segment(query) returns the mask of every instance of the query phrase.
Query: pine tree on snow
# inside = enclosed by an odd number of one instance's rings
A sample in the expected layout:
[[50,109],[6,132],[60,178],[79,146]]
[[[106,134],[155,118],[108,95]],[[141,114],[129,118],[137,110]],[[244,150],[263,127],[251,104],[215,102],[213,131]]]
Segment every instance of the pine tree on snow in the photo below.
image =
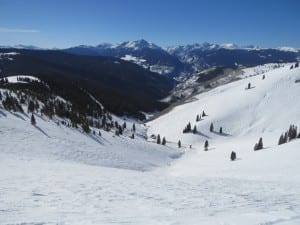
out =
[[204,146],[204,150],[207,151],[208,150],[208,146],[209,146],[208,140],[206,140]]
[[259,142],[255,144],[254,148],[255,152],[256,150],[260,150],[263,149],[263,142],[262,137],[260,137]]
[[30,100],[28,106],[28,112],[32,113],[34,110],[34,102]]
[[123,133],[123,129],[121,125],[119,125],[118,130],[119,134],[122,135]]
[[247,89],[250,89],[251,87],[251,83],[249,82],[247,86]]
[[279,145],[284,144],[284,137],[282,133],[279,139],[278,144]]
[[213,122],[212,124],[211,122],[210,128],[210,132],[213,132],[214,130]]
[[164,136],[162,140],[162,145],[166,145],[166,140]]
[[236,154],[233,150],[231,153],[230,159],[231,157],[231,159],[233,162],[236,158]]
[[36,125],[36,121],[34,115],[32,113],[31,118],[31,123],[32,125]]
[[181,141],[179,139],[178,144],[178,148],[181,148]]
[[161,139],[159,133],[157,136],[157,144],[161,144]]
[[261,149],[263,149],[263,141],[261,136],[258,143],[258,148]]
[[194,125],[193,132],[193,134],[196,134],[197,133],[197,129],[196,125]]

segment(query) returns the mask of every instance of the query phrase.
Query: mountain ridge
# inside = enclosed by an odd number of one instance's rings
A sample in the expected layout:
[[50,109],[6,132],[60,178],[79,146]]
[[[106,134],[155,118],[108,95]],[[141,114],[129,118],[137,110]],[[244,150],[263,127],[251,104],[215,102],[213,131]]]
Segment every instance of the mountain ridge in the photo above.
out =
[[254,45],[240,46],[232,43],[222,44],[218,44],[205,42],[201,44],[197,43],[193,44],[181,45],[170,47],[161,47],[142,39],[140,40],[123,42],[119,44],[110,44],[106,43],[95,46],[76,46],[62,50],[72,54],[112,56],[133,62],[153,72],[173,77],[185,76],[189,76],[194,73],[213,66],[234,68],[240,65],[245,66],[255,66],[268,63],[293,62],[300,59],[300,53],[299,49],[289,47],[267,48],[262,48]]

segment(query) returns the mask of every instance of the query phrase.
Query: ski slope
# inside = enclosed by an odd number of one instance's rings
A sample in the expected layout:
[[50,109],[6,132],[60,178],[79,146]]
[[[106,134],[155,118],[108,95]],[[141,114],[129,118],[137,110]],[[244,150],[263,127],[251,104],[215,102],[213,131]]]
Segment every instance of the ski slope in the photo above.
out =
[[[79,130],[69,128],[57,123],[58,119],[50,120],[36,115],[37,125],[31,126],[29,115],[9,112],[0,108],[0,189],[0,224],[52,225],[127,224],[140,224],[163,225],[169,224],[196,225],[300,225],[300,138],[279,146],[277,142],[280,134],[288,129],[290,123],[299,126],[300,104],[297,98],[300,92],[300,84],[294,81],[300,78],[300,68],[290,70],[287,64],[285,67],[273,68],[264,72],[265,79],[259,74],[217,88],[195,97],[194,101],[176,107],[168,113],[144,125],[138,125],[136,138],[131,140],[129,131],[120,137],[115,137],[113,132],[105,132],[101,130],[102,136],[84,134]],[[153,134],[159,134],[167,138],[167,146],[156,145],[154,139],[144,140],[147,132],[149,137]],[[197,126],[199,134],[183,134],[182,130],[189,121]],[[264,149],[259,151],[252,150],[259,137],[263,137]],[[196,123],[195,118],[203,109],[209,115]],[[237,154],[237,160],[232,162],[229,157],[233,149]],[[204,140],[209,140],[209,151],[203,151]],[[209,132],[209,126],[212,121],[216,132]],[[183,147],[179,150],[176,143],[180,138]],[[223,135],[218,134],[219,126],[223,127]],[[244,90],[250,81],[253,88]],[[131,127],[132,123],[128,118],[126,127]],[[121,118],[113,117],[121,122]],[[181,156],[182,150],[186,153]]]
[[[0,109],[0,143],[1,153],[12,154],[31,157],[72,161],[93,165],[129,169],[144,171],[152,169],[154,167],[165,165],[174,158],[179,157],[180,153],[173,149],[164,147],[151,143],[145,142],[142,136],[142,127],[139,128],[140,133],[136,134],[136,138],[132,140],[129,136],[131,135],[131,131],[125,131],[125,136],[115,136],[113,132],[106,132],[101,129],[101,138],[98,134],[98,129],[96,129],[96,135],[84,133],[76,129],[70,128],[59,123],[59,119],[50,120],[45,117],[36,116],[37,125],[33,127],[30,123],[30,116],[26,114],[8,112]],[[129,122],[128,127],[131,127]]]
[[[182,143],[185,150],[190,152],[175,164],[176,173],[189,175],[194,174],[202,175],[209,174],[215,176],[233,176],[236,169],[245,171],[241,175],[246,177],[250,176],[260,176],[264,179],[268,179],[262,171],[267,172],[277,180],[279,175],[283,177],[294,177],[299,180],[299,170],[298,161],[292,159],[300,156],[297,150],[299,146],[299,139],[292,143],[288,144],[290,151],[281,153],[287,146],[277,146],[279,136],[288,129],[290,124],[294,124],[299,127],[300,107],[300,102],[298,98],[300,91],[300,85],[294,81],[300,78],[300,68],[290,69],[290,63],[282,67],[274,68],[264,73],[266,79],[262,79],[262,74],[257,72],[257,68],[253,68],[252,73],[258,75],[227,84],[195,97],[194,101],[174,108],[172,111],[147,124],[149,126],[148,134],[159,134],[166,137],[170,145],[176,146],[179,139]],[[263,137],[265,149],[259,152],[254,152],[253,148],[259,137]],[[192,127],[196,125],[198,134],[189,133],[183,134],[182,130],[191,121]],[[241,161],[235,163],[233,168],[229,160],[231,151],[235,151]],[[203,117],[201,121],[196,122],[196,115],[201,114],[203,110],[209,116]],[[204,140],[209,140],[209,151],[204,152]],[[211,122],[214,126],[214,132],[209,132]],[[218,160],[218,166],[212,165],[212,160]],[[252,88],[248,90],[245,89],[250,81]],[[290,169],[293,172],[286,176],[286,169]],[[264,161],[266,157],[273,162],[269,164]],[[223,134],[219,134],[219,129],[222,125]],[[228,174],[219,168],[228,170]],[[247,77],[251,74],[248,68]],[[200,165],[206,168],[197,169]],[[191,151],[188,146],[192,145]],[[276,171],[276,175],[271,172]]]
[[[237,137],[254,136],[257,138],[264,134],[267,136],[269,132],[275,135],[274,145],[276,145],[280,134],[288,128],[290,124],[300,125],[298,121],[300,113],[300,103],[298,96],[300,89],[300,85],[294,81],[300,78],[300,68],[290,70],[288,64],[284,67],[275,69],[265,73],[265,79],[263,80],[261,75],[255,76],[237,81],[214,89],[208,92],[196,96],[194,101],[174,108],[172,111],[147,124],[149,127],[148,134],[159,134],[176,143],[180,138],[186,145],[196,144],[209,138],[212,142],[226,140]],[[186,126],[188,122],[191,122],[192,126],[196,125],[199,132],[199,135],[187,134],[183,134],[182,130]],[[203,109],[208,116],[203,117],[201,121],[196,122],[196,115],[201,114]],[[210,123],[213,123],[216,132],[209,132]],[[224,134],[219,136],[218,132],[222,125]],[[251,82],[251,89],[246,90],[247,84]]]

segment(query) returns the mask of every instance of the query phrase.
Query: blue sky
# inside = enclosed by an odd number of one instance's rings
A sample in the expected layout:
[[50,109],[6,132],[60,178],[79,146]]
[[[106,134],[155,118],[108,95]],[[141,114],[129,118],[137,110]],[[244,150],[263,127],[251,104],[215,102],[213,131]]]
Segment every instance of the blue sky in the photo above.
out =
[[116,43],[128,40],[134,40],[143,38],[151,42],[164,46],[181,44],[209,42],[218,43],[235,43],[241,45],[252,44],[267,47],[287,46],[300,47],[300,0],[294,0],[218,0],[106,0],[0,0],[0,45],[30,44],[42,47],[55,47],[62,48],[81,44],[94,45],[105,42]]

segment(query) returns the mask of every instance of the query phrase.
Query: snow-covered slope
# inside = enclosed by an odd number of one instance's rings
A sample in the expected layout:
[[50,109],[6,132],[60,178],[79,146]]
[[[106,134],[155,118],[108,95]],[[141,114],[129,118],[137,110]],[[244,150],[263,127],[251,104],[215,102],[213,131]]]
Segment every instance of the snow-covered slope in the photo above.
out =
[[[244,171],[238,174],[239,177],[261,177],[267,179],[271,177],[278,179],[283,176],[300,179],[298,162],[294,158],[299,158],[300,154],[297,150],[300,146],[300,139],[283,146],[277,146],[279,136],[289,128],[290,124],[294,124],[299,127],[300,103],[298,96],[300,92],[300,84],[294,82],[300,78],[300,68],[291,69],[288,63],[285,67],[277,68],[265,73],[265,79],[262,79],[262,74],[254,76],[224,85],[202,94],[196,96],[192,102],[175,107],[172,111],[147,124],[149,128],[148,133],[166,136],[171,145],[176,145],[180,139],[184,147],[192,146],[191,154],[188,154],[174,166],[175,173],[182,173],[186,175],[199,174],[203,175],[207,174],[217,176],[232,176],[237,170]],[[259,152],[254,152],[253,147],[262,136],[265,149]],[[196,125],[198,133],[183,133],[184,127],[191,121],[192,128]],[[238,156],[241,160],[234,164],[228,162],[231,151],[236,151]],[[196,122],[196,115],[201,114],[203,110],[209,116],[203,117],[201,121]],[[205,139],[210,143],[209,151],[203,152]],[[214,132],[210,132],[210,123],[214,124]],[[247,83],[251,83],[252,88],[246,91]],[[219,134],[219,127],[223,127],[223,134]],[[214,161],[219,165],[214,165]]]
[[[101,131],[103,136],[82,134],[78,129],[72,129],[55,123],[57,118],[52,121],[36,115],[37,123],[35,127],[31,125],[27,114],[11,113],[0,108],[0,189],[0,224],[10,225],[25,224],[35,225],[80,224],[131,224],[226,225],[298,225],[300,221],[300,150],[300,138],[279,146],[277,142],[280,134],[288,128],[291,123],[299,126],[300,107],[298,99],[300,84],[295,82],[300,76],[300,68],[291,69],[287,66],[276,68],[264,73],[264,81],[261,73],[245,73],[245,79],[230,83],[199,95],[191,102],[176,107],[168,113],[148,123],[148,135],[157,134],[167,137],[167,147],[147,142],[143,139],[146,131],[144,125],[137,125],[137,138],[131,140],[126,133],[121,137],[114,137],[114,133]],[[182,130],[189,121],[198,128],[198,134],[183,134]],[[253,146],[260,136],[263,137],[264,149],[253,152]],[[196,123],[195,118],[203,109],[209,115]],[[221,125],[224,133],[209,132],[209,126],[212,121],[217,132]],[[181,150],[186,152],[183,156],[174,160],[180,153],[177,147],[178,138],[182,143]],[[229,161],[230,153],[234,150],[237,154],[237,161]],[[203,140],[208,140],[210,145],[208,151],[203,151]],[[244,90],[250,81],[253,88]],[[127,126],[131,127],[131,122],[127,119]]]
[[[53,158],[59,160],[65,160],[78,162],[93,165],[145,171],[155,167],[165,165],[173,159],[180,156],[180,152],[169,147],[165,147],[151,143],[145,141],[146,135],[146,130],[143,124],[139,124],[137,121],[125,118],[123,119],[116,116],[112,115],[113,121],[122,124],[125,120],[128,127],[123,130],[123,135],[117,136],[114,130],[106,131],[91,127],[91,132],[88,134],[79,129],[68,126],[63,122],[69,122],[69,120],[55,116],[51,119],[37,111],[34,114],[36,118],[36,126],[31,125],[30,120],[31,114],[27,114],[27,105],[22,103],[24,113],[18,112],[12,112],[5,110],[0,103],[0,145],[1,153],[13,154],[20,155],[20,157],[27,156],[38,158]],[[32,76],[19,75],[6,78],[9,83],[24,82],[25,78],[36,81],[40,80]],[[134,139],[130,138],[132,134],[131,128],[135,122],[136,130]],[[67,105],[67,101],[59,96],[55,97]],[[0,89],[3,101],[5,89]],[[40,107],[45,104],[39,102]],[[17,96],[13,92],[12,96]],[[100,130],[101,136],[98,135]]]
[[184,77],[184,76],[177,78],[179,82],[168,97],[165,98],[164,101],[169,102],[180,99],[181,100],[187,99],[188,101],[192,96],[228,83],[236,80],[265,73],[271,70],[281,67],[290,65],[285,63],[270,63],[251,67],[244,67],[230,68],[214,67],[204,70],[199,73],[196,73],[189,77]]
[[[50,158],[60,160],[73,161],[91,165],[130,169],[143,171],[148,170],[154,167],[165,165],[175,157],[178,157],[178,153],[172,149],[154,144],[148,143],[138,136],[133,140],[125,136],[115,136],[113,132],[106,132],[101,130],[102,135],[100,138],[96,130],[96,135],[84,133],[57,123],[46,118],[36,116],[37,125],[33,127],[30,123],[30,116],[18,113],[10,113],[1,109],[0,114],[1,127],[0,130],[1,133],[0,142],[1,153],[14,154],[19,154],[20,157],[27,156],[46,159]],[[12,140],[9,145],[6,140]]]

